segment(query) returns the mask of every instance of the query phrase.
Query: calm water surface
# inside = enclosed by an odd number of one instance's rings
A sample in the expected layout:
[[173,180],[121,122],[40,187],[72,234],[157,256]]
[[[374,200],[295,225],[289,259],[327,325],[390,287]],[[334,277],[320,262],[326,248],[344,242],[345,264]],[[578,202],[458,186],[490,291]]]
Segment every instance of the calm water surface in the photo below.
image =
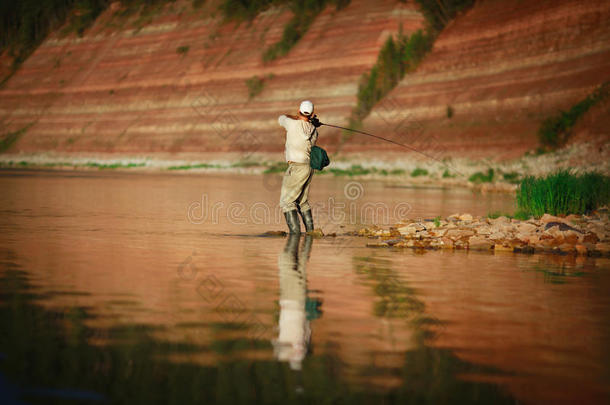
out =
[[[610,397],[610,265],[608,259],[434,251],[423,253],[365,248],[366,239],[343,236],[323,239],[260,237],[266,231],[286,228],[277,210],[280,177],[196,174],[170,175],[102,172],[0,171],[0,393],[4,403],[284,403],[608,403]],[[342,233],[364,223],[392,223],[395,215],[428,218],[464,211],[477,215],[512,210],[512,196],[474,194],[470,191],[412,188],[388,183],[316,176],[310,196],[316,204],[316,222],[327,232]]]

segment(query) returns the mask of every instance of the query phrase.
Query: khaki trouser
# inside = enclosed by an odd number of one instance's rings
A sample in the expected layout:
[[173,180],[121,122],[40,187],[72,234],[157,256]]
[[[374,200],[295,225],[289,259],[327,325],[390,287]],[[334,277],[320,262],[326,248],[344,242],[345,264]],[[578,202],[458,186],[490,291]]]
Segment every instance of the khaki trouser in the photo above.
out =
[[308,200],[309,187],[313,176],[313,170],[308,163],[300,163],[290,162],[284,175],[282,184],[280,200],[280,206],[283,212],[287,212],[298,209],[303,212],[311,209]]

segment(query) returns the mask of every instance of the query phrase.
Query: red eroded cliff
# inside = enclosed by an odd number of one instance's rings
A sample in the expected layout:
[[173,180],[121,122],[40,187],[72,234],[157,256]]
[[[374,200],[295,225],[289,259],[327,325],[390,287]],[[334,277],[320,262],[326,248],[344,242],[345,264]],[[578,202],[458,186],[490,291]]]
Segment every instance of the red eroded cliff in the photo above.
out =
[[[5,133],[28,127],[8,151],[121,152],[282,151],[283,132],[275,120],[280,113],[293,112],[301,99],[313,99],[323,122],[344,125],[355,104],[360,76],[371,68],[386,37],[397,32],[401,24],[406,34],[423,26],[424,21],[413,2],[352,0],[344,10],[327,7],[288,55],[266,64],[261,61],[264,49],[278,41],[292,13],[283,7],[266,10],[250,23],[223,23],[217,10],[218,2],[206,2],[202,8],[194,11],[188,1],[178,1],[167,6],[150,21],[124,20],[117,16],[117,4],[109,8],[81,38],[52,35],[30,57],[0,91],[0,115]],[[601,83],[610,79],[610,3],[602,0],[581,1],[569,0],[526,2],[516,0],[483,0],[449,24],[423,62],[380,102],[364,122],[365,130],[410,144],[437,157],[461,154],[501,156],[516,156],[537,145],[536,131],[544,118],[579,101]],[[608,141],[607,103],[594,109],[578,125],[575,139]],[[342,147],[344,151],[369,150],[399,150],[395,146],[362,136],[353,136]],[[322,128],[322,143],[332,151],[340,138],[337,130]],[[250,98],[246,81],[256,75],[263,79],[261,93]]]
[[[423,19],[413,4],[403,4],[394,0],[371,1],[353,0],[346,8],[339,10],[329,6],[315,20],[306,34],[287,55],[267,64],[262,63],[263,50],[279,40],[291,13],[285,8],[273,8],[262,13],[251,23],[223,23],[217,10],[218,2],[208,2],[201,10],[193,10],[188,2],[178,2],[166,7],[152,21],[139,29],[115,16],[116,6],[106,11],[82,38],[60,38],[55,36],[45,41],[10,80],[0,93],[0,109],[11,130],[33,124],[10,150],[31,152],[48,150],[118,152],[180,152],[245,150],[278,151],[283,147],[283,134],[277,123],[278,114],[295,112],[301,99],[313,99],[327,119],[342,123],[355,103],[359,77],[374,64],[380,47],[388,35],[395,34],[401,25],[407,33],[422,27]],[[263,91],[251,99],[246,81],[255,75],[263,79]]]
[[[455,19],[439,36],[432,51],[414,73],[406,76],[401,82],[373,111],[364,124],[367,129],[410,143],[439,156],[447,154],[486,154],[517,156],[538,145],[536,134],[541,121],[560,110],[566,110],[589,94],[600,84],[610,79],[610,2],[601,0],[584,1],[570,0],[525,2],[517,0],[479,1],[472,9]],[[608,102],[589,111],[575,129],[576,134],[584,133],[583,138],[609,141],[610,128],[601,124],[608,116]],[[357,148],[359,143],[369,141],[354,137],[346,148]]]

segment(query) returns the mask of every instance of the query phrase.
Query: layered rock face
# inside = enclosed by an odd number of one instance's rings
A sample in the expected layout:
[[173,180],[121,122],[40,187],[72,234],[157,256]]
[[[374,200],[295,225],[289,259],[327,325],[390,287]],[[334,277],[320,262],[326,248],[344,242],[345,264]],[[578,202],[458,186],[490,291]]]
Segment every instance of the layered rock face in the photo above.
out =
[[[266,48],[280,40],[284,27],[293,15],[286,8],[272,8],[260,14],[250,23],[224,23],[218,11],[219,2],[206,2],[203,8],[193,11],[190,1],[171,3],[146,24],[133,20],[125,21],[117,16],[118,3],[109,8],[82,38],[50,38],[30,57],[0,92],[0,111],[6,131],[30,126],[11,148],[12,152],[60,151],[117,152],[281,151],[284,143],[283,129],[276,123],[280,113],[295,113],[302,99],[312,99],[327,119],[341,123],[355,104],[359,77],[374,64],[379,50],[386,38],[402,29],[409,33],[423,26],[423,18],[413,4],[403,4],[394,0],[374,1],[352,0],[346,8],[339,10],[330,5],[315,20],[306,34],[286,56],[265,64],[261,57]],[[262,83],[262,91],[251,98],[249,92]],[[246,80],[257,77],[248,88]]]
[[[432,51],[414,73],[406,76],[401,82],[373,111],[364,123],[367,129],[388,135],[440,156],[453,153],[476,153],[481,150],[494,151],[494,155],[516,156],[537,145],[536,134],[541,121],[560,110],[565,110],[582,99],[598,85],[610,79],[610,2],[569,0],[524,2],[518,0],[496,1],[480,1],[465,14],[457,17],[439,36]],[[610,129],[600,123],[608,117],[608,102],[590,111],[591,117],[584,117],[578,131],[586,133],[585,138],[608,138]],[[351,142],[353,149],[356,143],[369,141],[355,137]]]
[[[280,7],[262,12],[252,23],[223,23],[216,1],[206,2],[201,9],[192,9],[190,0],[171,3],[149,21],[141,17],[120,18],[118,2],[108,9],[82,38],[52,36],[31,56],[0,91],[0,118],[4,133],[27,128],[8,152],[36,152],[41,151],[143,153],[161,152],[282,151],[284,141],[283,132],[276,122],[278,114],[294,112],[301,99],[313,99],[323,122],[344,124],[355,104],[360,76],[371,68],[386,37],[400,30],[409,33],[423,26],[424,20],[412,2],[352,0],[346,8],[337,11],[330,5],[314,21],[310,30],[286,56],[265,64],[262,60],[263,50],[279,40],[292,12]],[[534,2],[488,0],[479,2],[469,11],[457,17],[442,33],[416,72],[410,74],[375,108],[363,124],[365,130],[406,143],[437,158],[460,154],[516,156],[537,145],[536,132],[542,119],[574,104],[610,77],[610,3],[606,1],[549,0]],[[595,108],[577,127],[582,140],[607,138],[607,104]],[[397,147],[365,136],[354,136],[342,145],[344,152],[375,149],[398,151]],[[323,127],[320,143],[333,151],[341,136],[338,131]]]

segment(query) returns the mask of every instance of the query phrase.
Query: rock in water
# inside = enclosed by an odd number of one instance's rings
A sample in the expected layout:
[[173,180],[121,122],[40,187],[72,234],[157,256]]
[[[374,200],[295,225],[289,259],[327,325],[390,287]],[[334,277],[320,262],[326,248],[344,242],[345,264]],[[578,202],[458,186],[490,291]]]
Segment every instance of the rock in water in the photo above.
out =
[[323,231],[320,229],[314,229],[313,231],[307,232],[307,234],[312,236],[315,237],[323,237],[324,235]]
[[388,240],[383,240],[383,242],[388,244],[389,246],[393,246],[402,241],[401,239],[386,239]]
[[368,247],[389,247],[389,245],[387,243],[383,242],[369,242],[365,245]]
[[402,227],[398,228],[398,232],[402,235],[408,236],[409,235],[414,235],[417,231],[416,227],[414,226],[404,226],[406,227]]
[[468,246],[469,250],[489,250],[495,245],[490,240],[484,237],[480,236],[474,236],[469,239]]
[[454,229],[450,230],[446,233],[446,236],[454,240],[456,240],[465,237],[469,237],[474,235],[474,231],[471,230],[459,229],[452,230]]
[[473,220],[473,216],[470,214],[463,214],[458,217],[460,221],[471,221]]
[[287,235],[287,232],[283,231],[267,231],[261,236],[270,237],[283,237]]
[[549,230],[551,228],[557,226],[561,232],[569,230],[581,233],[583,233],[577,229],[562,222],[547,222],[545,226],[545,230]]

